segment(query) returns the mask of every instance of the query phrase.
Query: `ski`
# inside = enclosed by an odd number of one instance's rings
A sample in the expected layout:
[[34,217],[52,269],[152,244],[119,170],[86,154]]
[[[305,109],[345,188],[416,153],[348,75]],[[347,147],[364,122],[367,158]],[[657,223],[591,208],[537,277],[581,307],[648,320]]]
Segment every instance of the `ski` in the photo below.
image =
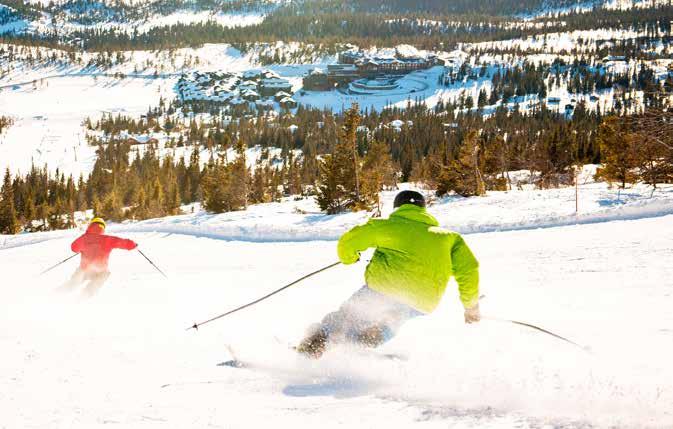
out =
[[240,369],[241,368],[249,368],[249,365],[245,363],[242,361],[235,359],[231,359],[217,364],[217,366],[223,366]]
[[[357,355],[366,358],[374,358],[386,361],[403,362],[408,361],[408,356],[397,353],[383,353],[370,350],[364,349],[356,353]],[[230,353],[231,359],[218,363],[217,366],[239,369],[251,369],[255,367],[254,365],[238,358],[230,345],[225,346]],[[293,347],[289,349],[296,352]],[[302,356],[298,353],[297,351],[297,356]]]

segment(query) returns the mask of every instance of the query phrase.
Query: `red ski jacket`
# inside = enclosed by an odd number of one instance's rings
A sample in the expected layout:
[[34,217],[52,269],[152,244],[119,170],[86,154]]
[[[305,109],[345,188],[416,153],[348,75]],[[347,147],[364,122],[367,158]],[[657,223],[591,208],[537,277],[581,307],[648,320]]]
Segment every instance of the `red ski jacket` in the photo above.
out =
[[91,272],[108,272],[108,262],[110,254],[113,249],[121,249],[132,250],[136,248],[137,244],[131,240],[103,234],[103,229],[101,225],[94,223],[89,226],[85,234],[81,236],[70,245],[73,252],[81,254],[80,270]]

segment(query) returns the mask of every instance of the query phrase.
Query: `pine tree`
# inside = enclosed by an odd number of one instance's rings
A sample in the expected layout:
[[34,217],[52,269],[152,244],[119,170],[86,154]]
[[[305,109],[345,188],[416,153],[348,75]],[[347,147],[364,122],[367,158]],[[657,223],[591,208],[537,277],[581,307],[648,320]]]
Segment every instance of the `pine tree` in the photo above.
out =
[[293,195],[299,195],[303,193],[302,189],[302,185],[301,168],[299,160],[295,157],[293,152],[290,150],[288,161],[288,169],[287,190],[288,194]]
[[509,160],[509,148],[507,143],[504,138],[498,135],[492,141],[490,145],[485,148],[484,155],[484,170],[490,177],[486,179],[488,189],[493,190],[498,190],[503,191],[511,189],[511,186],[508,173],[510,165]]
[[225,166],[221,160],[207,168],[204,174],[202,186],[203,194],[203,205],[206,210],[213,213],[222,213],[230,210],[231,205],[228,192],[230,177]]
[[344,115],[344,125],[339,135],[339,139],[333,150],[332,154],[324,156],[319,165],[319,180],[317,201],[322,210],[332,213],[338,213],[348,208],[357,210],[370,208],[371,202],[363,201],[361,196],[359,175],[361,167],[358,160],[357,129],[361,119],[358,105],[354,104]]
[[469,130],[465,136],[461,145],[458,157],[453,163],[454,174],[447,172],[448,178],[454,181],[454,191],[459,194],[465,196],[475,196],[484,195],[486,190],[482,174],[484,167],[484,159],[478,137],[478,133],[474,130]]
[[264,169],[259,161],[256,167],[254,173],[252,184],[250,191],[250,200],[255,203],[259,203],[268,202],[266,177],[264,173]]
[[76,204],[76,208],[78,211],[82,211],[86,210],[87,206],[86,195],[86,187],[84,179],[82,175],[79,176],[77,188]]
[[157,176],[152,185],[150,202],[149,215],[152,217],[160,217],[165,215],[164,206],[165,208],[165,193],[162,186],[161,182]]
[[35,204],[35,199],[31,190],[29,190],[27,195],[26,200],[23,216],[24,222],[24,227],[27,231],[32,232],[33,230],[33,222],[37,217],[37,210]]
[[9,170],[7,167],[5,174],[2,187],[0,191],[0,233],[7,234],[15,234],[19,232],[20,228],[15,207],[14,194],[11,177]]
[[282,195],[279,189],[282,186],[281,175],[277,173],[274,169],[267,165],[265,168],[265,174],[267,178],[270,197],[272,201],[279,201]]
[[673,165],[666,159],[672,155],[673,151],[667,147],[647,136],[638,134],[639,138],[638,149],[635,155],[635,161],[639,179],[645,183],[650,185],[656,188],[658,183],[663,183],[670,182],[673,178]]
[[393,187],[396,183],[396,173],[393,166],[393,162],[388,148],[386,144],[378,141],[373,141],[370,145],[369,149],[364,159],[362,170],[362,199],[367,202],[378,207],[379,214],[380,212],[380,202],[379,193],[386,186]]
[[37,228],[38,231],[46,231],[47,229],[49,213],[50,209],[48,203],[44,200],[39,206],[38,204],[36,216],[40,223],[40,224]]
[[140,220],[149,218],[149,203],[147,198],[147,194],[144,187],[141,186],[135,196],[135,204],[132,213],[134,219]]
[[328,154],[323,156],[319,164],[319,184],[318,186],[316,200],[320,208],[328,214],[333,214],[340,213],[344,208],[344,202],[346,198],[346,194],[340,182],[339,172],[336,164],[334,155]]
[[188,192],[190,202],[199,200],[199,185],[201,181],[201,176],[200,157],[199,148],[195,147],[190,157],[190,161],[187,173],[187,178],[186,182],[191,186],[184,191]]
[[228,191],[230,195],[231,206],[229,210],[238,210],[247,208],[248,200],[247,201],[248,195],[249,172],[247,168],[245,151],[246,147],[242,140],[239,140],[236,145],[236,149],[237,157],[229,169],[230,173],[229,187]]
[[92,209],[94,217],[99,217],[100,214],[102,210],[102,205],[98,195],[94,195],[92,202]]
[[176,215],[180,213],[181,200],[179,190],[177,184],[174,184],[169,187],[168,197],[166,199],[166,205],[165,210],[166,214],[171,215]]
[[349,193],[350,201],[348,204],[349,208],[366,208],[366,204],[362,201],[360,193],[360,179],[359,181],[360,167],[358,157],[357,130],[362,118],[359,113],[359,105],[353,104],[350,109],[344,113],[344,121],[337,145],[335,151],[336,160],[339,164],[337,168],[341,168],[343,185]]
[[486,104],[488,100],[486,92],[484,88],[483,88],[479,91],[477,104],[480,109],[484,107]]
[[52,230],[57,230],[62,229],[66,226],[66,222],[64,218],[64,213],[65,211],[63,203],[59,196],[56,200],[55,204],[51,207],[48,219],[49,228]]
[[633,183],[636,178],[636,174],[635,169],[637,165],[634,147],[636,137],[628,131],[619,117],[611,116],[613,117],[606,118],[599,128],[597,139],[603,159],[603,167],[597,171],[597,177],[606,180],[610,183],[616,182],[619,183],[621,188],[625,188],[626,183]]
[[103,218],[118,222],[122,220],[124,216],[120,199],[117,191],[113,190],[107,194],[103,200],[100,210],[99,216]]

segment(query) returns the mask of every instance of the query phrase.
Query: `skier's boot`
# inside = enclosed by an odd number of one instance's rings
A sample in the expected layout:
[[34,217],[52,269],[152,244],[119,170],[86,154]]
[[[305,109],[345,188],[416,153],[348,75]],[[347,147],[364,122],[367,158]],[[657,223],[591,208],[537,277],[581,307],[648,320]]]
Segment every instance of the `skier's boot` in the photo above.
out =
[[384,327],[379,325],[375,325],[370,327],[359,332],[356,338],[357,343],[364,346],[368,347],[375,348],[379,346],[385,342]]
[[314,333],[308,336],[296,347],[296,351],[310,358],[315,359],[319,359],[326,350],[327,342],[327,335],[323,329],[317,329]]

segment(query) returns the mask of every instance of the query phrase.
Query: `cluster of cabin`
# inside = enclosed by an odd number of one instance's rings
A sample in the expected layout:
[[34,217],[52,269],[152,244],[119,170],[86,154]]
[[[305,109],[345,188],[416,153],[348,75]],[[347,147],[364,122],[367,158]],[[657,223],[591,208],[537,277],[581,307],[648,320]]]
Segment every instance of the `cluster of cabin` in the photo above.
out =
[[370,79],[377,79],[391,77],[399,77],[418,70],[425,70],[437,65],[443,65],[443,61],[433,54],[421,55],[410,55],[396,50],[394,55],[380,56],[373,56],[357,49],[353,49],[339,53],[337,64],[328,65],[326,70],[316,68],[308,73],[303,80],[303,86],[305,90],[325,91],[338,87],[344,87],[356,80],[365,78]]
[[297,107],[297,102],[293,99],[292,84],[287,80],[282,78],[274,72],[269,70],[251,70],[241,73],[211,72],[203,72],[197,71],[182,75],[176,85],[176,91],[181,99],[186,102],[193,101],[209,101],[233,107],[245,106],[254,107],[260,110],[270,110],[278,106],[290,109]]

